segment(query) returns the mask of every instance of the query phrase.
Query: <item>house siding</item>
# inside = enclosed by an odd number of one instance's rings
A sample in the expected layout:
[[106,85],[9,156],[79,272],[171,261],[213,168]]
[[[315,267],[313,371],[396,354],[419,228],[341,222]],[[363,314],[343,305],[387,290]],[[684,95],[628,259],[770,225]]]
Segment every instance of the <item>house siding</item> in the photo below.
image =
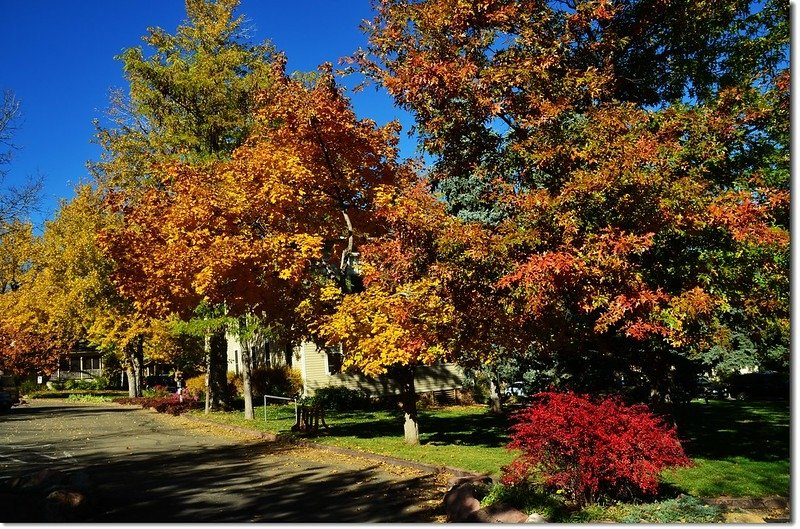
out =
[[[329,386],[343,386],[350,389],[367,391],[372,395],[390,395],[399,393],[399,387],[394,381],[385,376],[374,378],[359,374],[338,373],[333,375],[329,374],[325,350],[317,348],[312,342],[304,342],[304,349],[306,370],[304,393],[312,397],[317,389]],[[415,389],[417,393],[422,393],[445,390],[449,390],[462,387],[464,375],[462,369],[453,364],[437,364],[439,365],[417,367],[415,379]]]
[[231,334],[226,334],[227,348],[227,371],[237,374],[241,374],[241,361],[240,352],[241,346],[238,340]]
[[[302,372],[304,383],[303,396],[313,396],[317,389],[329,386],[342,386],[356,390],[364,390],[374,396],[399,394],[399,387],[394,381],[385,376],[374,378],[359,374],[341,373],[329,374],[328,367],[327,352],[312,342],[307,341],[293,347],[292,366]],[[439,364],[431,366],[420,366],[416,368],[415,387],[417,394],[462,388],[464,375],[460,367],[453,364]],[[286,364],[283,344],[273,344],[269,349],[270,364],[274,366]],[[234,371],[236,364],[236,351],[240,351],[240,346],[233,336],[228,336],[228,366],[230,371]]]

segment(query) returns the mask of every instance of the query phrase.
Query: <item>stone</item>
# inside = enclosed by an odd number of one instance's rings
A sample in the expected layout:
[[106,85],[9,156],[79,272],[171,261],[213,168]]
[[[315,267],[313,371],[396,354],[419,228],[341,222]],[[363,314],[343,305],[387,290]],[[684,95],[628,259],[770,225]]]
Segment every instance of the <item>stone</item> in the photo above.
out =
[[463,483],[453,487],[445,494],[444,499],[445,510],[449,521],[454,522],[459,522],[465,519],[471,513],[480,509],[480,503],[476,496],[476,491],[473,483]]
[[57,490],[50,493],[45,499],[43,514],[44,521],[53,522],[69,522],[81,520],[88,511],[88,499],[86,495],[80,492],[68,490]]
[[545,517],[540,514],[536,513],[531,513],[533,514],[529,515],[525,523],[548,523],[548,521]]
[[465,521],[469,521],[487,523],[524,523],[529,519],[528,515],[517,509],[501,504],[495,504],[490,506],[482,508],[470,514]]
[[86,496],[80,492],[61,490],[57,490],[50,493],[46,498],[49,502],[53,502],[59,505],[73,509],[76,509],[86,504]]

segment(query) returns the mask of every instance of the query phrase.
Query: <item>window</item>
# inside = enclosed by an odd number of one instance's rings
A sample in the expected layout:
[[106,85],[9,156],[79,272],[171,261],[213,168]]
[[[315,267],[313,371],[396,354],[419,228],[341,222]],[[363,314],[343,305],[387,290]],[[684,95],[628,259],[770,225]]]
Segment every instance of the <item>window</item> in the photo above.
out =
[[328,373],[333,374],[341,373],[342,371],[343,355],[340,351],[340,349],[329,349],[325,351],[327,355]]

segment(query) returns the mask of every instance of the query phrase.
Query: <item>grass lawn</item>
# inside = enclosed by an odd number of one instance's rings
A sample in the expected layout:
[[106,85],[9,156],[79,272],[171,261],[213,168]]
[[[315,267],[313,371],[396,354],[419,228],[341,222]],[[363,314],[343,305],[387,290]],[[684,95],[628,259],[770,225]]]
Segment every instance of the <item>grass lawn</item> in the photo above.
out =
[[709,401],[708,405],[697,400],[675,415],[679,434],[687,454],[695,463],[695,467],[665,472],[664,477],[666,482],[693,496],[711,497],[724,495],[742,497],[746,496],[789,495],[790,447],[790,415],[788,402],[747,402],[727,401]]
[[[699,497],[789,495],[789,406],[787,402],[770,403],[765,402],[711,401],[707,404],[696,400],[674,416],[687,453],[696,465],[691,468],[665,472],[665,482],[676,491]],[[479,473],[499,474],[501,467],[511,462],[516,454],[506,450],[508,418],[487,413],[485,406],[461,406],[420,411],[421,445],[409,446],[402,441],[403,419],[399,413],[384,411],[360,412],[329,412],[326,419],[331,429],[314,439],[318,442],[433,464],[460,468]],[[256,421],[246,421],[241,412],[213,413],[207,417],[216,421],[274,432],[289,432],[294,422],[294,407],[290,406],[268,406],[266,422],[263,407],[256,408]]]
[[[326,421],[330,429],[313,439],[317,442],[411,460],[430,464],[460,468],[478,473],[498,474],[500,468],[513,460],[516,455],[506,449],[508,420],[504,417],[487,414],[485,406],[458,406],[431,410],[420,411],[420,446],[405,445],[403,438],[403,418],[400,413],[387,411],[326,412]],[[255,421],[245,421],[242,412],[212,412],[207,416],[201,411],[193,411],[192,414],[228,424],[253,428],[279,433],[288,433],[295,421],[293,405],[269,405],[267,409],[267,418],[265,422],[263,406],[255,407]]]

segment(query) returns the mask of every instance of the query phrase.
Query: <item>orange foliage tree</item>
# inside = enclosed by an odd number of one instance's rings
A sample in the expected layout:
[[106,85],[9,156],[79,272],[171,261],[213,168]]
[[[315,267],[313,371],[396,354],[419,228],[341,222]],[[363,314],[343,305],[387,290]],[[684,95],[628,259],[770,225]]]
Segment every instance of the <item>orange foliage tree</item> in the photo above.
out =
[[137,195],[135,201],[124,191],[109,194],[107,205],[121,214],[122,225],[103,234],[104,246],[117,264],[116,280],[124,293],[136,300],[138,307],[151,314],[175,313],[186,318],[198,304],[221,305],[234,317],[255,315],[266,324],[292,328],[301,337],[321,309],[318,303],[331,288],[349,291],[358,288],[358,278],[353,269],[356,246],[383,230],[372,219],[377,198],[391,195],[398,186],[413,179],[411,168],[396,161],[396,124],[378,128],[373,121],[357,119],[345,97],[335,85],[329,64],[310,83],[287,77],[280,60],[275,63],[273,85],[260,95],[255,125],[246,143],[234,151],[230,160],[199,164],[165,163],[159,167],[160,184]]
[[[447,204],[447,212],[465,220],[489,247],[499,266],[473,268],[493,290],[486,290],[517,324],[510,351],[520,359],[532,350],[578,389],[608,389],[604,376],[632,369],[649,379],[655,399],[667,399],[673,372],[688,362],[728,369],[757,365],[786,365],[788,354],[788,19],[785,5],[771,1],[759,6],[730,1],[687,8],[684,3],[610,0],[555,3],[498,0],[475,2],[382,0],[376,4],[377,17],[366,25],[371,45],[353,60],[415,116],[423,147],[432,157],[431,183]],[[440,257],[453,264],[460,258],[440,252]]]

